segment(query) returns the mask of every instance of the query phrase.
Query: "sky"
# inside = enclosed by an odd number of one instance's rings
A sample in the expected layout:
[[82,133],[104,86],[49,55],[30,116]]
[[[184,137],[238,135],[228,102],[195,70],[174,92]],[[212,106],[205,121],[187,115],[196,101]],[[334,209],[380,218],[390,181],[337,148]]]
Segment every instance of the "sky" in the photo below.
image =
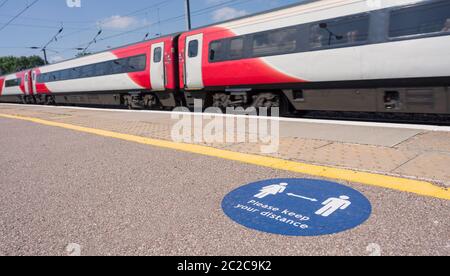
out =
[[[42,47],[56,35],[60,29],[64,28],[61,34],[57,35],[57,41],[52,41],[48,48],[48,56],[49,62],[56,62],[74,57],[79,51],[75,48],[85,48],[102,29],[102,32],[89,48],[88,52],[96,52],[143,40],[148,33],[148,38],[180,31],[186,30],[184,0],[37,0],[0,0],[0,56],[12,55],[17,56],[42,55],[41,51],[29,47]],[[301,0],[191,0],[192,24],[194,28],[201,26],[263,11],[303,1]]]

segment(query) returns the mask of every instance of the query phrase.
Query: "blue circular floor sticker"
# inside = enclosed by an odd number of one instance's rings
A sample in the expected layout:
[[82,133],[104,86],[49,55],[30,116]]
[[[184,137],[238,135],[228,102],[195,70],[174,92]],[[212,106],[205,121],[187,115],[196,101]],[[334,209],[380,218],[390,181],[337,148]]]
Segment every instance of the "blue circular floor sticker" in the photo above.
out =
[[372,210],[370,201],[361,193],[351,188],[337,183],[325,181],[308,179],[274,179],[254,183],[238,188],[227,195],[222,202],[222,207],[227,216],[239,224],[252,229],[269,233],[292,236],[315,236],[333,234],[354,228],[362,224],[370,217]]

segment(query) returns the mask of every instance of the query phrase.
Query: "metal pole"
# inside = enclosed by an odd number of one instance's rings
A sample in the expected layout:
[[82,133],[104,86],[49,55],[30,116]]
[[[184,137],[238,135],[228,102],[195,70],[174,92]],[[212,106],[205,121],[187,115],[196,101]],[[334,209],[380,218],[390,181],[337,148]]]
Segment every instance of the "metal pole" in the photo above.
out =
[[45,65],[48,65],[47,55],[46,48],[43,48],[42,50],[44,54],[44,59]]
[[185,0],[186,16],[186,20],[187,30],[191,30],[191,17],[190,4],[190,0]]

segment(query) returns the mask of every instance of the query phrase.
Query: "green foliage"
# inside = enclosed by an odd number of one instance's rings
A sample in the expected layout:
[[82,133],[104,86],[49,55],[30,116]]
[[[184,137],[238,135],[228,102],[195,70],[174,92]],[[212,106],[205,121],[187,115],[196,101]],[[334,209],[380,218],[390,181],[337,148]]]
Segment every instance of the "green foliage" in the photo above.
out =
[[75,57],[77,58],[90,55],[93,53],[87,52],[84,53],[82,52],[78,53],[77,53]]
[[27,57],[23,56],[21,57],[7,56],[5,57],[0,57],[0,75],[3,75],[12,73],[20,71],[26,69],[30,69],[35,67],[44,65],[44,61],[41,57],[37,56],[33,56]]

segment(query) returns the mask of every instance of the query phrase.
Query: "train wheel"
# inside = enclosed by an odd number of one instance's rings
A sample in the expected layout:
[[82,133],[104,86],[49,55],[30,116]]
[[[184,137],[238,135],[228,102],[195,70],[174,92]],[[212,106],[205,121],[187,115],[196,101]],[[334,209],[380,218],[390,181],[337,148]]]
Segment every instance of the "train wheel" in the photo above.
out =
[[56,102],[53,96],[46,96],[45,99],[45,105],[56,105]]
[[129,100],[127,96],[124,101],[124,104],[126,108],[130,110],[133,109],[132,106],[131,102]]
[[284,94],[281,94],[280,97],[280,117],[283,117],[288,116],[293,114],[293,108],[291,105],[291,104],[287,98]]

